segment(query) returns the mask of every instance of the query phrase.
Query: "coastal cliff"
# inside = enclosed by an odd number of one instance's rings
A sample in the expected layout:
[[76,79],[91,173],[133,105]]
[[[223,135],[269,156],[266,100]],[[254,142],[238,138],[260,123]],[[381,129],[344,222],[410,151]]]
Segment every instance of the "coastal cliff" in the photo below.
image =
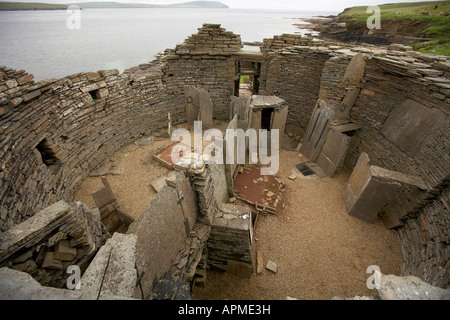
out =
[[366,43],[380,45],[386,45],[397,43],[412,46],[414,50],[424,53],[431,53],[450,56],[450,1],[431,1],[427,2],[403,3],[380,5],[380,28],[369,29],[366,22],[375,12],[367,13],[367,6],[347,8],[337,16],[309,20],[313,25],[313,29],[321,34],[324,39],[331,39],[349,43]]

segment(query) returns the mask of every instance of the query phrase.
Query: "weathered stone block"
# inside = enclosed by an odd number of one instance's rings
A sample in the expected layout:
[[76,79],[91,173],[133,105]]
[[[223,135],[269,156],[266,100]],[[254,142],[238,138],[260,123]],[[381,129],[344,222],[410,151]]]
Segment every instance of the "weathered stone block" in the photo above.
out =
[[376,170],[372,170],[369,159],[366,153],[362,153],[355,168],[352,173],[343,196],[347,206],[349,215],[354,216],[367,222],[372,223],[377,219],[379,210],[385,206],[401,186],[398,182],[388,179],[384,176],[379,176]]
[[70,242],[69,240],[61,240],[55,245],[54,250],[54,257],[57,259],[65,261],[71,261],[75,259],[76,257],[77,252],[76,248],[71,247]]
[[47,252],[44,257],[44,259],[41,266],[42,268],[55,269],[60,269],[62,268],[62,264],[61,260],[59,260],[55,259],[54,252]]
[[26,102],[34,98],[38,97],[41,93],[41,92],[38,88],[38,90],[33,91],[26,94],[22,96],[22,99]]
[[106,88],[101,88],[103,89],[99,89],[96,95],[97,98],[100,99],[108,97],[109,93],[109,90]]
[[88,72],[87,74],[86,72],[87,79],[90,80],[94,80],[100,78],[101,76],[99,72]]
[[31,74],[29,74],[24,76],[23,76],[17,79],[17,83],[20,85],[26,84],[27,83],[33,80],[34,78],[35,77]]
[[11,99],[9,103],[8,102],[8,107],[13,108],[14,108],[20,105],[24,100],[24,99],[20,97],[16,97],[12,99]]

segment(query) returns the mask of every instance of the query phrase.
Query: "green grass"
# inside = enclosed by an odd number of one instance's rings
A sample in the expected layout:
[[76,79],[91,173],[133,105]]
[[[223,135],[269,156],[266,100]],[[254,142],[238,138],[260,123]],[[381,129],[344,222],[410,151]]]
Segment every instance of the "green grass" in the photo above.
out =
[[247,75],[241,75],[240,80],[240,84],[243,84],[244,83],[244,79],[248,79],[250,77]]
[[[405,14],[415,14],[423,16],[421,12],[428,12],[430,16],[438,15],[440,11],[449,13],[450,7],[450,1],[426,1],[424,2],[412,2],[398,3],[379,5],[382,13]],[[370,16],[366,12],[368,6],[357,6],[345,10],[344,12],[339,15],[342,17],[346,17],[363,15]]]
[[431,53],[439,55],[443,55],[450,56],[450,40],[448,39],[439,39],[441,40],[436,40],[427,42],[419,43],[412,45],[413,49],[422,53]]

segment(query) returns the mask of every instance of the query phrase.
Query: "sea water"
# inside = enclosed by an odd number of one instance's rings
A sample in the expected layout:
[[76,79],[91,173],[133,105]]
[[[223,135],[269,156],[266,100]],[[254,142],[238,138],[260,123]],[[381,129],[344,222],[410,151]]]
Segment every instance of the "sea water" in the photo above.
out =
[[293,24],[303,23],[301,19],[321,15],[336,14],[336,12],[326,12],[318,11],[312,12],[234,9],[207,9],[167,8],[121,9],[85,9],[80,11],[79,29],[69,28],[67,22],[71,14],[65,10],[33,11],[0,11],[0,65],[27,71],[35,76],[35,81],[47,78],[61,78],[75,73],[117,68],[121,72],[129,68],[153,60],[156,54],[181,43],[205,23],[221,24],[226,29],[240,35],[243,41],[254,42],[285,33],[303,34],[311,31],[305,26],[301,29]]

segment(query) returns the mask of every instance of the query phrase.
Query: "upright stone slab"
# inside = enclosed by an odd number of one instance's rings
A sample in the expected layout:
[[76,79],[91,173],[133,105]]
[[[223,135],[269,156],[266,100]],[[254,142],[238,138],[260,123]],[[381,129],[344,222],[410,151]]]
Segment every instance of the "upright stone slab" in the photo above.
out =
[[202,123],[203,130],[206,130],[213,127],[213,109],[212,102],[210,96],[210,95],[207,91],[203,89],[199,89],[198,91],[199,97],[199,110],[198,119],[203,122]]
[[351,175],[343,196],[346,203],[349,215],[356,217],[369,223],[373,223],[377,218],[379,210],[383,208],[387,204],[394,194],[401,187],[400,183],[389,179],[384,175],[379,173],[376,167],[370,165],[370,161],[368,155],[363,152],[360,157]]
[[234,119],[235,114],[236,116],[237,114],[238,128],[245,130],[247,130],[248,126],[249,116],[249,109],[250,99],[252,98],[230,96],[230,100],[231,98],[230,107],[230,120]]
[[305,135],[303,141],[301,149],[300,147],[300,152],[311,160],[315,161],[317,157],[328,134],[329,125],[335,113],[327,106],[325,101],[319,100],[315,107]]
[[326,174],[327,176],[331,177],[342,168],[345,157],[347,153],[348,148],[350,144],[351,137],[343,133],[338,132],[334,130],[329,130],[326,140],[319,155],[317,159],[317,163]]
[[194,121],[198,120],[199,106],[199,99],[198,90],[195,88],[191,86],[185,86],[184,88],[186,107],[186,116],[187,122],[189,127],[192,128],[194,124]]
[[279,144],[281,147],[282,140],[284,135],[286,123],[288,112],[288,108],[289,107],[285,106],[284,107],[277,109],[274,110],[273,119],[271,129],[274,130],[274,129],[279,130]]

